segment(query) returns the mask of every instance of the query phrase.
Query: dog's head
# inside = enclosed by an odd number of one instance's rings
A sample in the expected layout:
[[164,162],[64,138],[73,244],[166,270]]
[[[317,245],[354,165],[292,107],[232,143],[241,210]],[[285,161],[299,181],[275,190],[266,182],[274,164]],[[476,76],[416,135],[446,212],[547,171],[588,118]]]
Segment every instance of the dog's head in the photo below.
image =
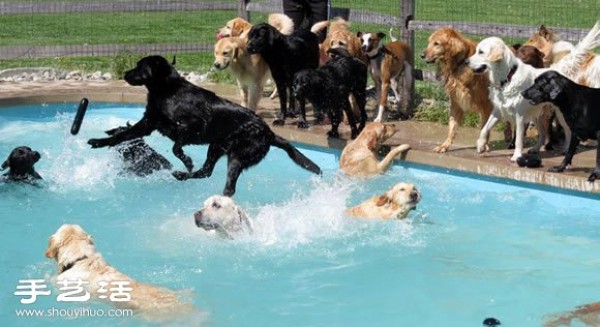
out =
[[176,80],[181,78],[179,74],[173,66],[162,56],[148,56],[138,61],[136,67],[126,72],[124,77],[125,81],[131,85],[138,86],[144,85],[149,88],[161,88]]
[[295,97],[299,99],[303,99],[313,93],[314,89],[314,86],[319,84],[318,76],[315,69],[304,69],[295,74],[292,87],[292,91]]
[[450,27],[444,27],[435,31],[429,36],[427,46],[421,55],[421,58],[427,63],[447,63],[454,62],[461,65],[472,53],[471,46],[465,42],[465,38],[457,31]]
[[194,213],[195,222],[198,227],[207,230],[214,230],[223,235],[229,238],[234,238],[231,236],[244,230],[251,232],[252,228],[249,219],[245,214],[235,203],[230,197],[215,195],[205,200],[203,208]]
[[383,40],[386,35],[382,32],[373,33],[367,32],[363,33],[358,31],[357,36],[359,38],[360,42],[361,49],[364,54],[371,57],[375,56],[379,50],[383,47]]
[[544,68],[544,54],[539,50],[535,47],[530,45],[522,45],[517,47],[515,56],[525,63],[533,67],[538,68]]
[[390,210],[398,212],[397,218],[400,219],[405,218],[410,210],[414,210],[421,199],[421,194],[413,184],[407,183],[398,183],[385,193],[378,197],[376,205],[379,206],[388,206]]
[[252,27],[252,24],[244,19],[239,17],[230,20],[226,23],[224,27],[220,28],[217,32],[217,39],[221,39],[227,37],[245,37],[248,32]]
[[342,48],[347,50],[354,55],[360,54],[361,48],[361,41],[359,37],[351,32],[349,27],[349,23],[345,20],[341,18],[338,18],[329,24],[329,28],[327,36],[322,45],[324,52],[327,53],[331,49]]
[[396,126],[393,124],[386,124],[377,122],[373,122],[366,125],[362,132],[361,132],[357,138],[357,141],[364,142],[369,149],[376,150],[384,142],[396,133]]
[[8,157],[5,161],[1,166],[2,170],[9,168],[8,175],[13,178],[33,178],[37,179],[41,178],[35,171],[34,166],[36,162],[38,162],[41,157],[39,153],[26,146],[20,146],[12,150]]
[[468,58],[468,66],[476,73],[483,73],[489,70],[492,72],[499,70],[499,67],[503,67],[507,70],[509,70],[515,57],[513,53],[499,37],[490,37],[479,42],[473,55]]
[[58,272],[61,273],[66,270],[76,262],[92,256],[96,253],[96,249],[92,237],[83,230],[79,225],[69,224],[63,224],[49,239],[49,244],[45,254],[46,257],[57,261],[58,265]]
[[543,25],[539,26],[541,27],[523,44],[533,46],[541,51],[546,55],[550,54],[551,50],[552,50],[553,44],[559,41],[559,37],[554,32]]
[[215,60],[213,65],[216,69],[221,70],[226,69],[231,63],[235,63],[243,54],[243,45],[240,39],[231,37],[221,39],[215,44],[214,49],[214,54]]
[[[521,93],[526,100],[527,98],[532,105],[536,105],[545,102],[551,102],[559,97],[563,91],[565,84],[568,80],[566,77],[564,77],[555,71],[547,71],[536,78],[533,85]],[[564,110],[568,108],[560,108]]]
[[283,35],[272,26],[266,23],[262,23],[256,25],[252,27],[248,34],[247,51],[251,54],[265,53],[269,51],[277,39]]

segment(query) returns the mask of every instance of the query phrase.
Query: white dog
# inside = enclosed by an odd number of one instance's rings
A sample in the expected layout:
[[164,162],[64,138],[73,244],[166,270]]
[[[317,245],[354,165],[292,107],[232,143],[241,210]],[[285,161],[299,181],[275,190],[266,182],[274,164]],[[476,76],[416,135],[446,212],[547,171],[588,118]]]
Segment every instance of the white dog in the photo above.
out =
[[230,197],[215,195],[208,198],[204,203],[204,207],[194,213],[195,223],[199,227],[209,231],[214,230],[221,236],[226,238],[233,239],[235,235],[252,233],[253,229],[252,225],[246,214],[240,209]]
[[402,219],[406,218],[409,212],[415,209],[421,198],[421,194],[413,184],[407,183],[398,183],[385,193],[381,195],[373,197],[352,208],[345,211],[348,215],[362,218],[387,219]]
[[[133,309],[136,315],[154,321],[167,318],[177,318],[184,314],[191,313],[195,310],[192,304],[180,301],[178,294],[172,290],[139,282],[120,272],[105,261],[101,254],[97,251],[91,236],[84,231],[79,225],[63,224],[49,239],[49,245],[45,253],[46,257],[56,260],[58,264],[58,274],[56,278],[57,285],[73,285],[79,281],[84,283],[80,286],[89,293],[91,298],[111,300],[110,303],[124,309]],[[128,290],[129,300],[125,296],[118,301],[114,301],[112,294],[107,291],[120,287],[124,290]]]
[[[510,161],[515,161],[522,155],[524,131],[526,122],[537,119],[544,104],[532,105],[520,93],[534,84],[534,79],[548,69],[537,69],[525,64],[519,59],[514,54],[499,37],[490,37],[481,41],[477,46],[475,54],[468,58],[468,64],[473,71],[477,73],[489,72],[490,86],[490,98],[494,107],[491,115],[481,131],[477,144],[477,149],[479,153],[489,150],[488,144],[489,134],[494,125],[502,118],[516,126],[516,136],[515,149]],[[579,43],[571,53],[549,68],[555,70],[572,79],[588,57],[587,52],[600,45],[600,20],[592,29]],[[538,152],[545,140],[545,130],[537,125],[540,137],[531,151]],[[557,119],[565,131],[568,145],[570,137],[570,131],[560,111],[556,110]]]

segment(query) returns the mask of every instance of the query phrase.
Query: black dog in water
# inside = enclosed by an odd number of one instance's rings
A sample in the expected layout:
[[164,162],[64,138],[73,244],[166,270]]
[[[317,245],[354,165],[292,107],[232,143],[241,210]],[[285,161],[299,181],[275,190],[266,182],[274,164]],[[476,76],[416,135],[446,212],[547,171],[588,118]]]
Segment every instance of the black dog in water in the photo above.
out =
[[21,146],[12,150],[5,162],[1,166],[2,170],[9,168],[8,172],[2,175],[0,180],[5,181],[15,181],[32,182],[43,178],[34,170],[34,164],[42,157],[39,153],[26,146]]
[[[577,84],[555,71],[549,71],[542,74],[536,78],[533,85],[522,93],[523,97],[529,100],[533,105],[545,102],[550,102],[559,108],[572,132],[572,136],[564,159],[559,166],[554,166],[549,170],[553,172],[563,172],[571,162],[578,145],[581,140],[590,139],[600,140],[600,112],[597,107],[600,102],[600,89],[591,88]],[[588,178],[588,182],[593,182],[600,177],[600,143],[599,143],[596,156],[596,164],[595,168]]]
[[[182,78],[167,60],[160,56],[149,56],[140,60],[135,68],[125,73],[125,80],[130,84],[136,86],[144,85],[148,90],[147,105],[143,118],[128,129],[111,137],[100,139],[91,139],[87,142],[94,148],[117,145],[122,142],[151,134],[155,129],[174,141],[173,152],[185,165],[189,172],[178,171],[172,174],[179,180],[209,177],[212,173],[216,163],[225,154],[228,158],[228,167],[227,180],[223,194],[229,197],[235,193],[237,180],[242,171],[260,162],[266,155],[272,145],[283,149],[295,163],[316,174],[321,174],[320,168],[301,153],[286,140],[274,134],[260,117],[250,110],[220,97],[209,91],[194,85]],[[183,153],[182,147],[191,144],[209,144],[206,161],[201,169],[192,173],[192,160]]]
[[[132,173],[141,176],[146,176],[153,173],[155,171],[166,169],[170,170],[172,168],[172,164],[167,159],[152,148],[140,137],[122,143],[116,146],[117,151],[125,164],[124,171],[128,173]],[[131,128],[131,126],[128,121],[126,126],[122,126],[105,131],[105,133],[111,136],[117,135]]]

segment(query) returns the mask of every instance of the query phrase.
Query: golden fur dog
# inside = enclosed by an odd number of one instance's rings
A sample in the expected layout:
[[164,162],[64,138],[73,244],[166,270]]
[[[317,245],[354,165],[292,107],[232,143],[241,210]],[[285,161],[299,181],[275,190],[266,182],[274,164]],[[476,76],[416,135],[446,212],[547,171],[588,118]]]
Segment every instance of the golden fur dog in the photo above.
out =
[[[524,44],[531,45],[539,49],[544,55],[544,61],[545,67],[549,67],[550,65],[558,62],[574,50],[575,46],[569,42],[561,40],[557,34],[543,25],[542,25],[537,32]],[[600,88],[600,56],[592,52],[588,52],[586,57],[575,74],[569,76],[575,83],[594,88]]]
[[[240,17],[235,18],[230,20],[221,28],[217,31],[217,39],[234,36],[245,38],[253,25],[246,20]],[[288,35],[292,33],[294,29],[293,21],[286,15],[278,13],[271,13],[268,18],[268,23],[273,26],[283,34]]]
[[127,293],[131,298],[127,301],[110,301],[110,303],[125,309],[133,309],[136,314],[148,319],[174,318],[195,311],[192,304],[181,301],[177,293],[168,289],[139,282],[120,272],[108,264],[97,250],[91,236],[78,225],[63,224],[49,239],[49,245],[45,253],[46,257],[56,260],[58,266],[57,283],[64,281],[72,282],[79,280],[84,282],[83,288],[90,293],[92,299],[97,299],[101,295],[99,283],[106,283],[105,290],[115,287],[114,282],[127,282],[123,287],[131,289]]
[[350,29],[350,23],[339,16],[332,21],[326,21],[315,24],[313,30],[319,31],[323,28],[328,27],[327,35],[324,41],[322,42],[320,50],[323,57],[329,58],[329,50],[335,48],[345,48],[351,56],[358,58],[366,62],[366,58],[361,49],[361,41]]
[[406,218],[409,212],[415,209],[421,198],[421,194],[413,184],[407,183],[398,183],[385,193],[371,198],[354,207],[345,211],[350,216],[373,219],[402,219]]
[[238,37],[227,37],[219,40],[214,47],[214,57],[215,55],[214,67],[219,70],[223,70],[229,68],[236,79],[241,98],[241,105],[255,111],[262,96],[263,89],[266,82],[270,75],[269,67],[260,55],[256,54],[249,54],[246,50],[247,39]]
[[493,109],[488,90],[489,81],[486,75],[477,75],[465,64],[465,60],[475,52],[476,44],[473,40],[468,39],[451,27],[445,27],[437,30],[429,36],[428,44],[421,56],[426,63],[435,63],[441,80],[450,100],[450,114],[447,139],[440,145],[435,147],[434,151],[440,153],[448,151],[456,135],[458,125],[462,123],[463,117],[468,110],[479,114],[481,126],[486,123]]
[[[368,61],[369,71],[376,87],[378,103],[378,113],[374,121],[380,123],[383,119],[383,114],[387,101],[387,96],[389,88],[391,87],[395,97],[405,111],[400,113],[403,119],[410,116],[411,97],[413,92],[410,88],[412,80],[414,63],[413,53],[408,44],[402,41],[393,41],[383,45],[383,39],[386,35],[382,32],[374,33],[368,33],[358,32],[357,35],[361,42],[361,49]],[[401,83],[400,77],[404,77],[403,83]]]
[[346,145],[342,152],[340,159],[340,170],[345,174],[349,176],[362,177],[368,177],[383,173],[388,169],[396,156],[410,149],[410,145],[403,144],[391,149],[387,155],[380,161],[377,158],[375,151],[388,139],[395,134],[396,130],[395,125],[374,122],[367,125],[355,140]]
[[582,322],[585,326],[591,326],[595,327],[600,326],[600,302],[596,302],[577,307],[575,310],[568,312],[551,316],[547,319],[543,326],[546,327],[567,326],[571,326],[572,320],[578,320]]

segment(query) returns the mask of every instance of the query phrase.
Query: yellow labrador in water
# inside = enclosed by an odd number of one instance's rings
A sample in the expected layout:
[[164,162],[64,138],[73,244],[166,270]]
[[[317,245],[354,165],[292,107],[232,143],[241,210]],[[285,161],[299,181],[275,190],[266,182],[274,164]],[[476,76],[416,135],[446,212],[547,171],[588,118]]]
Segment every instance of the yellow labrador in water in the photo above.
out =
[[375,196],[352,208],[345,211],[350,216],[365,218],[386,219],[404,219],[408,215],[409,211],[415,209],[421,198],[421,194],[413,184],[407,183],[398,183],[385,193],[379,196]]
[[226,238],[233,239],[235,235],[248,234],[253,231],[252,224],[247,216],[230,197],[218,195],[214,195],[205,200],[203,208],[194,213],[195,222],[197,226],[208,231],[214,230],[219,235]]
[[[108,264],[97,250],[91,236],[84,231],[79,225],[63,224],[49,239],[49,245],[45,253],[46,257],[56,260],[58,264],[58,274],[55,279],[58,285],[72,285],[80,280],[85,291],[90,294],[90,299],[103,299],[122,309],[132,309],[137,316],[154,321],[169,318],[177,318],[195,311],[192,304],[180,301],[179,295],[171,290],[139,282],[122,273]],[[117,287],[122,291],[118,298],[113,298],[113,294],[108,291]]]

